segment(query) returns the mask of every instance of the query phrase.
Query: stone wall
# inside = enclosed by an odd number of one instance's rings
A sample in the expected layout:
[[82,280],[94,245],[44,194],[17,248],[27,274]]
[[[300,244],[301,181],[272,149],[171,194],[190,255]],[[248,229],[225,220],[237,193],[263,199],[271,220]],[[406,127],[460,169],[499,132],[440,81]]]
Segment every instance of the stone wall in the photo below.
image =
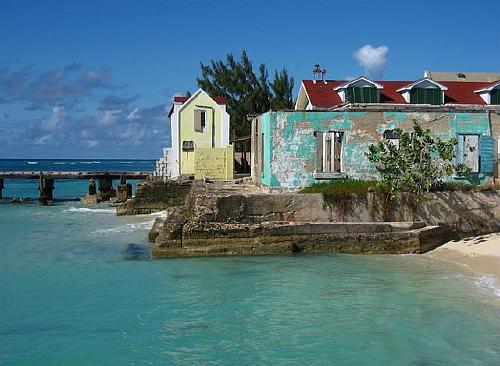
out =
[[187,196],[191,188],[192,182],[188,181],[181,182],[169,181],[164,181],[160,179],[153,179],[137,185],[135,197],[117,207],[117,215],[127,215],[148,214],[165,210],[174,207],[184,205]]
[[232,195],[218,198],[216,204],[216,210],[213,214],[214,220],[220,222],[230,221],[247,222],[279,221],[342,222],[380,222],[389,221],[404,222],[423,221],[430,225],[439,225],[448,227],[461,236],[491,232],[500,230],[500,191],[494,190],[488,190],[479,192],[434,192],[424,195],[418,203],[411,194],[401,194],[392,200],[387,200],[384,196],[375,193],[361,194],[352,194],[336,202],[325,202],[322,194],[272,194]]
[[404,193],[391,200],[375,193],[348,195],[337,201],[325,201],[322,194],[262,193],[244,193],[245,189],[227,190],[208,185],[198,184],[192,186],[184,201],[184,205],[173,207],[167,219],[157,219],[148,238],[154,243],[153,256],[158,257],[205,255],[261,254],[299,252],[398,253],[418,253],[427,251],[453,238],[476,234],[488,233],[500,230],[500,192],[495,190],[479,192],[443,192],[429,193],[417,202],[413,196]]

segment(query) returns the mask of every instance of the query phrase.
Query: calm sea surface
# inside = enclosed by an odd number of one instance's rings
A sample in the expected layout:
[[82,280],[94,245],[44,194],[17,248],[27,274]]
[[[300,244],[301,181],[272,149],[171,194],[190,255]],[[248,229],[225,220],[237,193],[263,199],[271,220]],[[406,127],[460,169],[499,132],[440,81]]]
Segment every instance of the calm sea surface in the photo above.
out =
[[[0,364],[5,365],[286,365],[500,365],[500,294],[493,279],[476,275],[425,257],[411,256],[360,256],[338,255],[207,258],[153,261],[149,259],[149,248],[145,238],[154,216],[116,217],[113,209],[105,205],[83,207],[77,202],[60,202],[48,207],[39,207],[35,204],[0,205]],[[153,170],[153,161],[124,162],[116,161],[85,162],[81,161],[1,161],[0,170]],[[37,197],[36,183],[27,181],[6,181],[5,196]],[[56,182],[55,196],[59,198],[79,197],[86,190],[86,182]]]

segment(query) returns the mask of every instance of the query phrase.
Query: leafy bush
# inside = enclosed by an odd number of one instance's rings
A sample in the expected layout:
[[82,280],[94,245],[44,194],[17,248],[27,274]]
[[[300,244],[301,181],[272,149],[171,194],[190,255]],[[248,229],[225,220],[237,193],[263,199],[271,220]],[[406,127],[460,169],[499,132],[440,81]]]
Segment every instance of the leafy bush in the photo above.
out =
[[423,130],[417,121],[413,121],[413,132],[406,132],[398,128],[394,130],[394,134],[399,138],[399,147],[388,140],[383,140],[379,144],[370,146],[367,156],[381,174],[381,183],[388,188],[392,196],[397,192],[412,192],[418,195],[424,192],[428,192],[434,187],[442,186],[444,178],[451,175],[464,176],[471,171],[466,165],[454,163],[456,139],[445,141],[431,135],[430,130]]

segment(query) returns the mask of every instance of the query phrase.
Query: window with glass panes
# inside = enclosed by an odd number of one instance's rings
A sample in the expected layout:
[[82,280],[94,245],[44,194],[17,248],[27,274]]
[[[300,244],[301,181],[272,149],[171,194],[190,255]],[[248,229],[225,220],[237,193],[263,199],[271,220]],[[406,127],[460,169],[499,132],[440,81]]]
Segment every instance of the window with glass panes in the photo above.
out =
[[438,105],[443,104],[443,94],[441,89],[437,88],[413,88],[410,92],[410,104],[427,104]]
[[379,94],[377,88],[373,87],[348,87],[347,90],[347,100],[352,103],[379,103]]
[[493,105],[500,105],[500,89],[494,89],[490,91],[491,103]]

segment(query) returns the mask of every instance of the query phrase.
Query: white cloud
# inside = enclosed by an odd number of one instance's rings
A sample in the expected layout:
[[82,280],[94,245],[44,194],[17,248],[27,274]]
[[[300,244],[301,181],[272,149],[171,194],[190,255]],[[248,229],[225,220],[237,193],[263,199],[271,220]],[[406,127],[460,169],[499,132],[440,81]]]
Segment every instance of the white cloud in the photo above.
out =
[[46,134],[35,139],[34,142],[35,145],[45,145],[50,144],[53,142],[53,138],[52,135],[48,134]]
[[140,118],[139,113],[139,108],[135,107],[127,116],[127,120],[135,120],[139,118]]
[[119,118],[120,114],[123,111],[119,110],[107,110],[102,112],[98,119],[98,124],[105,126],[107,126],[113,124]]
[[55,106],[52,108],[52,112],[50,116],[41,122],[41,129],[48,131],[56,131],[64,127],[65,117],[66,119],[67,114],[63,106]]
[[94,148],[98,146],[99,142],[100,141],[94,140],[88,140],[87,143],[89,148]]
[[378,47],[374,47],[368,44],[363,46],[352,55],[363,69],[365,74],[370,77],[380,78],[383,74],[387,60],[386,61],[386,56],[389,51],[389,47],[383,45]]

